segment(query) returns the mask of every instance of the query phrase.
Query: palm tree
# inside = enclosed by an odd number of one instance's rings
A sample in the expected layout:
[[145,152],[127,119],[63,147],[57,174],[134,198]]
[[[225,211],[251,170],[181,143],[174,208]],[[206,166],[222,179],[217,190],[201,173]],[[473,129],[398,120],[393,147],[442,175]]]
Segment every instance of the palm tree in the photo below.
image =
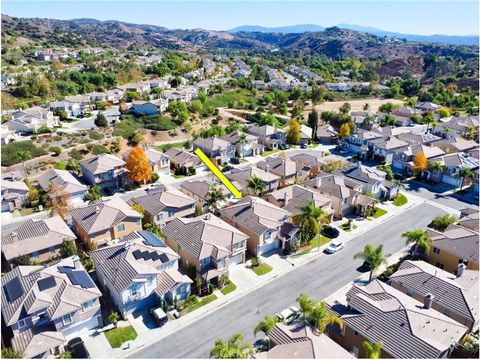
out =
[[23,169],[25,174],[25,179],[28,176],[26,167],[25,162],[33,157],[30,151],[25,150],[21,150],[17,152],[17,157],[19,158],[23,165]]
[[333,314],[328,308],[325,301],[315,302],[312,307],[309,313],[310,318],[316,328],[320,334],[324,333],[328,325],[338,324],[342,328],[343,324],[342,320]]
[[269,332],[270,332],[277,322],[279,322],[278,318],[274,316],[265,316],[257,325],[254,330],[254,336],[256,336],[258,332],[263,332],[264,334],[268,336]]
[[394,179],[393,182],[396,186],[397,187],[396,192],[395,198],[396,197],[398,197],[399,193],[401,188],[405,188],[405,186],[402,181],[398,179]]
[[249,181],[248,180],[247,189],[249,189],[254,195],[259,196],[265,189],[265,184],[258,176],[254,175],[253,175]]
[[306,321],[307,316],[310,312],[312,308],[313,304],[313,302],[307,295],[302,293],[297,297],[296,301],[298,302],[302,316],[303,321]]
[[239,137],[239,143],[241,147],[241,158],[245,157],[244,156],[244,148],[249,142],[246,134],[245,133],[241,133],[241,135]]
[[243,341],[243,337],[240,333],[236,333],[225,343],[220,339],[216,339],[214,348],[210,351],[209,358],[223,359],[246,358],[250,356],[254,353],[253,346],[250,344],[245,344]]
[[223,200],[224,198],[223,192],[221,188],[217,188],[213,186],[211,186],[206,196],[205,201],[205,207],[210,211],[214,213],[217,213],[219,206],[219,202]]
[[386,258],[383,254],[383,245],[379,245],[376,249],[371,244],[367,244],[362,252],[355,254],[353,258],[356,259],[360,258],[363,259],[371,264],[371,269],[369,278],[369,282],[371,282],[373,276],[373,272],[382,264],[386,263]]
[[472,179],[474,178],[474,174],[472,170],[471,169],[466,167],[462,167],[462,169],[460,170],[458,175],[461,179],[460,189],[458,190],[462,190],[463,188],[464,182],[466,178]]
[[383,344],[381,341],[376,343],[372,345],[369,341],[364,341],[362,344],[365,351],[366,357],[366,358],[371,359],[377,359],[381,358],[381,350],[383,346]]
[[300,233],[299,237],[301,242],[305,242],[310,240],[320,233],[321,229],[320,222],[328,222],[327,217],[326,219],[327,214],[324,210],[316,207],[312,200],[308,200],[304,206],[297,207],[301,212],[292,218],[294,224],[298,225],[300,228]]
[[418,229],[414,229],[414,230],[403,232],[402,237],[406,238],[406,245],[414,244],[414,254],[418,253],[419,248],[423,248],[426,253],[429,249],[433,242],[427,230]]
[[444,171],[445,170],[445,166],[440,162],[439,161],[435,161],[428,166],[428,170],[433,171],[431,172],[435,171],[436,173],[440,173]]

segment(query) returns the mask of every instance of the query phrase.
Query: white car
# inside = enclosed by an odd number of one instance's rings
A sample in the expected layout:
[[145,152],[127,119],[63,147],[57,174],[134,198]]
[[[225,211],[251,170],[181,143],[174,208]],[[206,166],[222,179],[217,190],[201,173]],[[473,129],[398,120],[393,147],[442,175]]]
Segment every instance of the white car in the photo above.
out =
[[283,322],[288,325],[289,324],[299,317],[300,313],[300,310],[295,306],[290,306],[282,311],[282,312],[276,314],[277,318]]
[[336,240],[335,240],[331,242],[325,250],[326,253],[331,254],[335,253],[340,250],[344,248],[344,246],[343,242]]

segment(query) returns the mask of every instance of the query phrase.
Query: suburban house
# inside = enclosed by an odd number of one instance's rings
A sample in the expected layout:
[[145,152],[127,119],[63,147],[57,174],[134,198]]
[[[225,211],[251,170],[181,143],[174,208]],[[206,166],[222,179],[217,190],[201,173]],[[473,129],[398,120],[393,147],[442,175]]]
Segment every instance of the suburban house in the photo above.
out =
[[22,136],[14,131],[9,129],[6,125],[2,124],[0,128],[0,135],[1,145],[6,145],[12,142],[21,140]]
[[[198,210],[203,210],[205,206],[205,202],[207,199],[207,195],[212,187],[221,190],[224,196],[224,201],[228,201],[234,198],[233,194],[226,187],[226,186],[216,181],[205,180],[186,180],[180,184],[181,191],[191,198],[195,200],[196,206]],[[233,185],[240,191],[242,190],[241,186],[237,183],[233,181]]]
[[[56,184],[61,191],[63,195],[69,195],[69,201],[83,201],[83,200],[89,189],[88,187],[80,183],[69,171],[55,169],[51,169],[41,175],[37,178],[37,182],[44,191],[48,193],[51,188],[51,184]],[[48,194],[51,196],[52,194]]]
[[300,144],[308,144],[311,142],[313,133],[313,129],[311,127],[301,124],[300,127]]
[[276,206],[262,199],[248,196],[243,198],[235,204],[220,210],[220,214],[221,218],[244,233],[248,235],[247,248],[249,252],[255,256],[263,255],[279,248],[284,248],[286,242],[282,240],[282,226],[290,217],[292,213]]
[[431,145],[437,147],[441,149],[446,153],[459,152],[468,152],[466,151],[477,149],[479,145],[476,141],[471,140],[467,140],[458,136],[457,138],[453,138],[441,139],[437,141],[432,142]]
[[248,133],[257,137],[259,144],[263,145],[266,149],[273,150],[278,149],[285,144],[285,133],[282,129],[278,129],[274,126],[266,125],[261,126],[252,126],[248,128]]
[[197,173],[206,170],[205,164],[195,155],[191,153],[184,150],[172,147],[165,152],[165,155],[169,157],[170,161],[170,165],[171,169],[177,172],[184,174]]
[[443,107],[442,106],[431,102],[424,102],[414,106],[414,108],[420,112],[434,112],[439,109]]
[[18,256],[25,255],[29,257],[31,262],[45,263],[61,255],[60,250],[62,243],[66,240],[75,240],[76,236],[74,234],[60,216],[56,215],[45,219],[30,219],[24,222],[12,231],[2,234],[1,240],[2,250],[2,261],[6,268],[11,268]]
[[148,83],[131,83],[129,84],[121,85],[114,88],[114,89],[118,89],[127,92],[125,91],[137,92],[141,94],[148,92],[151,90],[150,84]]
[[344,163],[344,158],[340,156],[334,155],[319,156],[319,157],[313,155],[301,153],[293,156],[289,158],[291,160],[299,164],[303,165],[303,172],[309,170],[309,177],[312,178],[323,172],[322,169],[325,166],[335,162],[339,162]]
[[429,234],[433,241],[433,243],[430,247],[426,256],[426,261],[435,266],[451,273],[456,273],[458,269],[458,264],[463,263],[467,265],[467,269],[479,270],[479,234],[476,232],[458,225],[451,224],[443,233],[432,229],[428,229]]
[[68,117],[72,117],[74,118],[85,114],[87,109],[86,104],[90,101],[86,99],[79,101],[69,100],[65,99],[60,101],[53,101],[49,103],[49,109],[52,111],[60,110],[58,111],[65,111]]
[[328,144],[335,143],[338,139],[339,132],[332,126],[329,124],[325,124],[317,127],[316,137],[319,142]]
[[252,156],[261,155],[264,151],[264,146],[261,144],[259,144],[258,137],[250,134],[244,133],[240,131],[235,131],[220,138],[226,141],[235,146],[235,156],[242,158],[248,156]]
[[70,212],[75,230],[78,236],[85,244],[87,248],[98,247],[105,245],[112,240],[123,236],[133,231],[138,231],[142,230],[142,216],[119,197],[110,197],[112,198],[98,200],[91,202],[86,206],[73,209]]
[[385,137],[374,139],[368,142],[368,150],[367,152],[373,160],[376,157],[386,160],[390,157],[393,159],[394,154],[401,151],[406,150],[409,144],[407,142],[400,140],[394,136]]
[[464,208],[460,210],[460,218],[458,224],[459,225],[470,230],[474,231],[478,233],[479,231],[479,212],[477,209],[471,208]]
[[132,112],[136,114],[137,115],[155,115],[159,113],[159,109],[157,105],[150,101],[134,101],[132,104],[131,108]]
[[166,225],[163,230],[166,243],[180,255],[182,263],[182,267],[186,269],[193,266],[206,282],[213,282],[217,284],[222,282],[221,275],[228,274],[229,266],[236,264],[244,263],[246,259],[245,254],[248,236],[238,229],[234,227],[212,214],[208,213],[198,217],[192,218],[178,218]]
[[125,163],[122,159],[110,154],[101,154],[91,158],[79,161],[84,179],[90,185],[97,185],[102,189],[112,189],[114,190],[125,187],[129,182],[127,174],[128,170],[125,167]]
[[232,169],[231,173],[226,175],[230,181],[238,183],[245,193],[249,192],[248,188],[248,184],[251,178],[255,176],[262,180],[265,185],[264,194],[274,190],[278,189],[280,182],[280,177],[272,173],[268,172],[255,167],[248,167],[250,168],[238,169],[239,168]]
[[461,324],[466,326],[471,332],[477,329],[479,324],[479,270],[465,270],[465,264],[459,264],[456,276],[446,271],[440,269],[424,261],[414,261],[408,260],[403,262],[397,271],[389,277],[391,286],[422,303],[427,295],[432,299],[431,307],[439,312]]
[[296,180],[301,182],[309,176],[309,168],[305,169],[304,165],[289,158],[275,157],[270,157],[265,160],[257,163],[257,167],[265,172],[274,174],[280,177],[279,184],[280,187],[293,184]]
[[193,150],[200,148],[205,155],[219,165],[229,161],[231,158],[235,157],[235,146],[227,141],[220,138],[214,137],[208,138],[200,138],[196,139],[193,143]]
[[404,173],[410,175],[414,175],[415,171],[415,165],[414,163],[415,159],[419,153],[423,153],[428,161],[431,161],[431,159],[441,156],[445,154],[443,150],[436,146],[430,145],[418,144],[409,146],[404,150],[393,155],[392,168],[399,169]]
[[137,205],[141,206],[144,211],[144,215],[149,221],[158,224],[161,228],[169,222],[179,217],[187,217],[195,214],[195,200],[191,198],[175,188],[161,184],[157,188],[147,191],[146,195],[135,197],[129,200],[128,204],[132,206]]
[[290,212],[294,215],[298,215],[301,211],[299,208],[305,205],[308,201],[312,201],[316,208],[324,210],[330,221],[332,221],[334,211],[331,206],[332,200],[318,191],[313,189],[297,185],[292,185],[272,192],[264,196],[266,201],[274,205]]
[[467,137],[470,136],[474,138],[478,139],[478,135],[479,121],[478,116],[462,116],[458,117],[452,117],[447,121],[441,123],[433,128],[431,131],[438,135],[446,138],[450,138],[452,137],[457,138],[463,136]]
[[346,296],[347,304],[336,303],[331,306],[331,310],[343,321],[342,329],[335,325],[328,330],[330,337],[357,357],[362,358],[366,357],[365,351],[362,344],[365,340],[372,344],[383,342],[380,358],[449,358],[453,350],[468,331],[467,327],[460,324],[432,308],[432,299],[428,296],[419,301],[378,280],[374,280],[365,286],[354,285],[348,292]]
[[35,133],[42,127],[46,127],[52,130],[54,127],[59,125],[59,118],[53,115],[53,112],[45,108],[39,106],[35,106],[24,110],[21,110],[11,113],[11,120],[10,120],[4,124],[8,129],[14,132],[19,133]]
[[269,342],[269,350],[253,354],[255,359],[343,359],[354,358],[354,356],[331,339],[325,334],[316,334],[312,328],[300,320],[289,325],[281,323],[276,323],[270,331],[268,336]]
[[135,231],[115,241],[109,246],[91,252],[100,286],[109,293],[114,303],[124,318],[129,314],[154,305],[161,305],[165,300],[172,304],[175,298],[180,301],[186,298],[190,293],[190,285],[192,281],[189,277],[179,272],[178,267],[179,256],[160,239],[150,232],[146,231]]
[[363,185],[362,192],[364,194],[372,194],[377,198],[383,200],[392,200],[396,195],[398,185],[390,181],[386,180],[386,173],[373,167],[369,167],[357,162],[357,166],[349,169],[343,173],[345,176],[354,180],[362,184]]
[[13,211],[21,208],[29,203],[29,197],[28,199],[29,190],[28,186],[22,181],[17,180],[15,181],[10,181],[2,178],[1,185],[1,212]]
[[1,300],[2,325],[6,330],[2,332],[2,338],[6,341],[4,345],[22,353],[24,358],[44,358],[62,353],[66,342],[87,330],[103,326],[99,298],[103,295],[83,267],[78,256],[72,256],[47,267],[37,266],[20,266],[2,276],[1,280],[2,284]]
[[[464,153],[452,153],[429,159],[431,164],[432,163],[438,162],[444,166],[443,173],[439,174],[435,172],[428,172],[433,179],[448,184],[452,185],[456,187],[460,186],[462,180],[459,176],[460,172],[463,168],[468,168],[474,171],[479,169],[480,162],[479,160]],[[464,186],[468,184],[473,179],[465,179]]]
[[[151,148],[146,148],[144,152],[151,167],[151,172],[156,173],[160,175],[170,175],[170,161],[169,157],[165,154],[155,149]],[[127,161],[129,155],[132,149],[128,149],[123,155],[123,161]]]

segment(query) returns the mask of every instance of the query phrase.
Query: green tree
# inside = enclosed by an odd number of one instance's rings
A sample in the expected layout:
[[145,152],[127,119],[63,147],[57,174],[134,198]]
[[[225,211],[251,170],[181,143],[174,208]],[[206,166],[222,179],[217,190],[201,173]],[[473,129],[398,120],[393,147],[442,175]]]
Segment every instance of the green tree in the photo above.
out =
[[473,172],[470,168],[464,167],[460,170],[458,175],[461,179],[461,183],[459,189],[460,190],[462,190],[464,185],[465,179],[474,179],[474,175],[475,176]]
[[23,358],[23,353],[20,351],[13,350],[12,348],[2,348],[1,352],[1,356],[2,358],[11,359],[19,359]]
[[379,245],[376,249],[371,244],[367,244],[362,252],[356,253],[353,258],[356,259],[360,258],[364,260],[369,262],[371,266],[371,269],[369,277],[369,283],[372,280],[374,271],[379,268],[382,264],[386,264],[386,258],[383,253],[383,245]]
[[33,157],[30,151],[25,150],[21,150],[17,152],[17,156],[20,161],[21,161],[23,165],[23,169],[26,177],[28,176],[27,170],[25,162]]
[[257,176],[253,175],[248,182],[247,187],[248,191],[249,189],[253,195],[258,196],[264,191],[266,186],[264,182]]
[[290,120],[289,127],[286,135],[286,139],[287,143],[292,144],[298,144],[300,141],[300,126],[299,122],[295,119],[291,119],[293,120]]
[[211,185],[205,199],[205,207],[211,212],[215,214],[218,212],[219,206],[219,202],[223,201],[224,199],[224,195],[222,189],[223,188],[212,186]]
[[302,293],[297,297],[296,301],[298,302],[302,316],[303,321],[306,321],[307,317],[311,310],[314,304],[313,303],[312,299],[310,299],[307,295]]
[[60,356],[61,359],[71,359],[72,357],[71,352],[67,351],[65,351],[61,353]]
[[338,324],[338,326],[342,327],[343,323],[341,319],[336,316],[329,310],[325,301],[319,302],[314,302],[311,309],[309,313],[309,317],[317,330],[321,333],[324,333],[328,325]]
[[381,357],[381,351],[383,346],[383,342],[378,342],[372,345],[371,343],[365,340],[362,344],[365,351],[366,357],[366,358],[371,359],[380,359]]
[[269,332],[272,330],[275,325],[279,320],[276,316],[272,316],[268,315],[263,318],[256,326],[254,330],[254,336],[256,336],[258,332],[262,332],[266,335],[268,336]]
[[442,173],[445,169],[445,167],[441,162],[437,161],[434,162],[428,165],[428,170],[432,172],[434,172],[438,174]]
[[242,159],[244,156],[244,152],[245,144],[246,146],[249,142],[249,141],[246,134],[245,133],[241,133],[239,137],[239,143],[241,147],[241,155]]
[[326,213],[323,209],[317,208],[312,200],[308,200],[303,206],[299,206],[298,209],[301,212],[293,217],[293,223],[299,226],[300,230],[299,238],[301,242],[308,242],[321,232],[321,227],[320,222],[328,222]]
[[247,344],[243,342],[243,337],[240,333],[236,333],[225,343],[220,339],[216,339],[214,347],[210,352],[209,356],[210,358],[223,359],[247,358],[254,354],[254,350],[252,344]]
[[62,244],[61,243],[60,252],[62,257],[68,257],[79,254],[78,253],[77,248],[75,241],[76,240],[64,240]]
[[468,352],[472,359],[473,358],[478,358],[479,356],[479,333],[477,329],[477,332],[467,335],[462,341],[461,346]]
[[108,319],[116,328],[119,318],[120,320],[120,316],[118,312],[114,311],[113,311],[109,314]]
[[309,113],[308,118],[308,126],[312,128],[313,139],[314,138],[316,138],[316,136],[318,125],[319,116],[317,111],[314,109]]
[[453,215],[442,215],[444,216],[439,216],[434,219],[428,226],[433,229],[438,231],[443,232],[446,230],[449,225],[457,223],[459,220],[459,218]]
[[108,122],[104,114],[99,112],[96,117],[95,121],[94,122],[96,126],[105,128],[108,127]]
[[89,201],[93,201],[98,200],[102,198],[102,195],[100,187],[97,185],[95,185],[91,187],[85,197],[85,200]]
[[31,265],[31,259],[29,255],[21,255],[14,257],[12,260],[12,264],[16,266],[22,266]]
[[338,110],[340,114],[345,115],[349,114],[351,110],[351,104],[347,102],[340,106]]
[[414,244],[414,254],[418,254],[418,251],[421,247],[425,252],[429,252],[428,251],[433,242],[427,230],[417,229],[407,231],[402,234],[402,237],[406,239],[406,245]]

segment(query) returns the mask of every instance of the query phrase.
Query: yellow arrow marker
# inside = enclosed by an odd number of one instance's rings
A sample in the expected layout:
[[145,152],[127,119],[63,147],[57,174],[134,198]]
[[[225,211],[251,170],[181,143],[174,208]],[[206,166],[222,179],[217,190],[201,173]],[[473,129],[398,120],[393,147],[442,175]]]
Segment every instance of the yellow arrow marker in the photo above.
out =
[[219,169],[216,165],[211,162],[210,160],[203,152],[200,148],[197,148],[194,152],[202,161],[212,172],[227,188],[234,196],[234,197],[238,199],[242,198],[242,194],[226,177]]

